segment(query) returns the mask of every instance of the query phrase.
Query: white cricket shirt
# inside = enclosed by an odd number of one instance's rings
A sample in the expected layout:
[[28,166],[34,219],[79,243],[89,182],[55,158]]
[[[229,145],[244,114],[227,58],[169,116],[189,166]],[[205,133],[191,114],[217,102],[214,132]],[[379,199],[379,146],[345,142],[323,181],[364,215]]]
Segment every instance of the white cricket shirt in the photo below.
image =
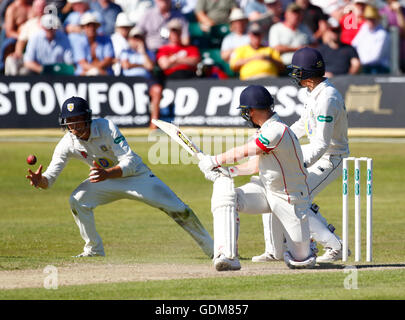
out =
[[310,143],[301,146],[303,151],[304,161],[307,167],[311,166],[324,155],[349,155],[348,134],[348,118],[343,98],[336,88],[327,80],[321,82],[312,92],[308,91],[308,98],[304,105],[304,110],[299,120],[292,125],[291,128],[297,137],[300,138],[305,135],[309,138]]
[[53,184],[69,160],[73,158],[80,160],[93,167],[93,160],[100,165],[100,167],[107,169],[118,165],[122,168],[123,177],[134,175],[139,168],[144,165],[141,158],[132,151],[125,138],[117,127],[112,121],[101,118],[92,120],[90,137],[87,141],[79,139],[69,132],[64,135],[55,148],[51,163],[47,169],[43,174],[48,180],[49,187]]
[[261,180],[267,191],[291,203],[301,200],[308,200],[309,190],[307,182],[307,171],[304,167],[302,151],[298,139],[289,127],[281,121],[278,115],[274,114],[271,118],[264,123],[257,134],[256,143],[264,152],[259,158],[259,175]]

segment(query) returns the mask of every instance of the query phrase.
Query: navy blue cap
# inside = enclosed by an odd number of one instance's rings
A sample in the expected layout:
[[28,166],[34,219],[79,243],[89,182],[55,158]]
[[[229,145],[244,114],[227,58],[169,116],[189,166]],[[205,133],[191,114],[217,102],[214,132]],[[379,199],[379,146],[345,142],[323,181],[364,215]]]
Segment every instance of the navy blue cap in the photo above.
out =
[[265,87],[258,85],[250,85],[243,90],[240,96],[240,108],[266,109],[270,109],[274,106],[274,102],[273,98],[269,92]]
[[89,106],[88,102],[84,99],[80,97],[72,97],[70,98],[66,99],[62,106],[59,118],[61,126],[65,126],[66,124],[66,119],[72,117],[84,115],[86,116],[85,121],[87,122],[91,122],[92,115],[92,111]]
[[88,102],[84,99],[80,97],[76,97],[72,97],[67,99],[63,104],[61,110],[61,118],[65,118],[77,116],[89,113],[89,111],[91,112]]
[[308,47],[304,47],[296,51],[293,56],[292,61],[292,67],[299,67],[305,70],[305,71],[324,72],[325,66],[324,60],[320,52],[313,48]]

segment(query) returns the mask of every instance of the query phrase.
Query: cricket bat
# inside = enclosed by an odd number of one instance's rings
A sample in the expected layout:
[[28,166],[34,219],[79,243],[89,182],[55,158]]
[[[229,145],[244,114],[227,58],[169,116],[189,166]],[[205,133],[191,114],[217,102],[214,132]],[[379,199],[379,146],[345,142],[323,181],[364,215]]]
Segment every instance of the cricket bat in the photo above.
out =
[[[167,134],[188,152],[192,155],[197,157],[200,161],[204,155],[204,154],[197,145],[195,145],[191,139],[182,131],[175,125],[171,123],[162,120],[152,119],[152,123],[154,124]],[[222,172],[228,176],[228,172],[223,168],[218,166],[218,170]]]
[[171,123],[162,120],[152,119],[152,123],[154,124],[167,134],[181,146],[188,152],[192,155],[197,157],[199,160],[202,158],[203,154],[199,147],[194,144],[190,138],[175,125]]

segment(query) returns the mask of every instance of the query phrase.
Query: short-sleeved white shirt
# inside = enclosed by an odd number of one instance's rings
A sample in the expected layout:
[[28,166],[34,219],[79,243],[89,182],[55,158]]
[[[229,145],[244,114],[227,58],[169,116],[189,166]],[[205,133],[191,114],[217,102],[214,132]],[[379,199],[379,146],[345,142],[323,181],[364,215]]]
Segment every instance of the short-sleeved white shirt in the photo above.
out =
[[298,139],[289,127],[281,121],[278,115],[274,114],[270,119],[265,122],[257,133],[256,140],[256,144],[265,152],[259,156],[259,175],[262,182],[268,192],[293,204],[299,201],[309,201],[309,188],[306,180],[308,172],[304,166],[301,148]]

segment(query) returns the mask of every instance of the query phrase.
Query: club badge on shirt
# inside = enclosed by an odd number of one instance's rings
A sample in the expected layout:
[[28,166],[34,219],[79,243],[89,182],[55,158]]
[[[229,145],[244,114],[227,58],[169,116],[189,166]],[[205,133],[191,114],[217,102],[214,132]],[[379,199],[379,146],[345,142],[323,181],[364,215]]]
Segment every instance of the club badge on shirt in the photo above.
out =
[[99,146],[100,148],[103,152],[107,152],[108,150],[107,146],[106,145],[103,145]]
[[113,161],[107,158],[99,158],[95,161],[103,168],[109,168],[113,166]]

